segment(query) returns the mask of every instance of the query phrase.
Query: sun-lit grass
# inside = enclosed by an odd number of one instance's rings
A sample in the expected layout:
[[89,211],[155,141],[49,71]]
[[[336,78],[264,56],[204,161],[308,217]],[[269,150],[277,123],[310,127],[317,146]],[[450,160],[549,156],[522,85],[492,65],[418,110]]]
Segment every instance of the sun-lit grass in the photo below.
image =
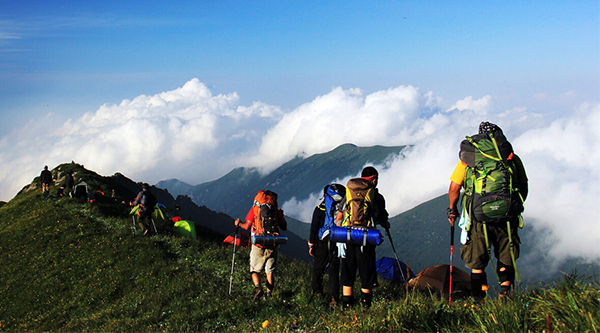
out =
[[237,248],[233,285],[233,296],[228,295],[232,249],[208,236],[195,240],[166,235],[144,237],[131,235],[131,221],[125,208],[116,202],[91,204],[43,196],[35,190],[20,194],[0,209],[0,280],[4,284],[0,291],[0,331],[193,331],[327,332],[331,331],[380,332],[418,331],[435,332],[542,332],[581,331],[598,332],[600,319],[600,294],[597,280],[571,274],[552,286],[533,287],[521,291],[502,303],[497,298],[489,298],[482,304],[475,306],[470,299],[454,300],[452,307],[448,307],[447,298],[385,283],[376,289],[372,308],[366,311],[358,307],[345,311],[330,308],[325,301],[310,296],[310,265],[281,257],[274,296],[271,300],[252,301],[253,288],[248,271],[248,249]]

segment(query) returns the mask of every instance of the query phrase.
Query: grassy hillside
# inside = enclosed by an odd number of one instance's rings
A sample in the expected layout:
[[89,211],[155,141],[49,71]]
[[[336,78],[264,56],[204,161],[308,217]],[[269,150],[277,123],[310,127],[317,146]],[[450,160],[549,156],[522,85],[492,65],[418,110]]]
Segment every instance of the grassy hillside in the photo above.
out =
[[[597,283],[584,277],[570,276],[555,286],[521,291],[502,305],[495,299],[489,299],[482,305],[474,307],[468,299],[455,300],[450,308],[445,298],[385,283],[376,289],[373,307],[367,311],[357,308],[347,311],[331,309],[323,301],[310,297],[310,265],[282,257],[277,274],[276,290],[272,299],[256,301],[250,299],[253,289],[248,272],[248,249],[237,248],[233,281],[233,296],[228,295],[229,280],[233,248],[221,245],[222,236],[199,227],[200,240],[192,240],[165,234],[150,237],[132,236],[126,207],[118,200],[103,198],[92,204],[69,199],[41,196],[39,188],[23,191],[0,209],[0,282],[0,331],[244,331],[286,332],[355,331],[470,331],[599,331],[600,294]],[[97,188],[109,187],[110,178],[98,177]]]

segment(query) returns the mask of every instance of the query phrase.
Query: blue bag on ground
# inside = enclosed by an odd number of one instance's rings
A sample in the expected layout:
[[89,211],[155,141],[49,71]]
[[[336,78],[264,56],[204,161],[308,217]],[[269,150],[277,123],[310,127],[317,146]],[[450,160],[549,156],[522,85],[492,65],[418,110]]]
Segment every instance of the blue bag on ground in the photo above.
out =
[[[411,270],[407,269],[407,265],[403,262],[390,257],[383,257],[376,261],[376,269],[379,276],[384,279],[395,283],[400,284],[404,283],[413,278],[416,277],[415,273]],[[400,266],[401,267],[397,266],[399,261]]]
[[331,229],[330,239],[335,242],[340,242],[348,244],[359,245],[380,245],[383,241],[383,236],[380,230],[370,228],[352,227],[343,227],[333,226]]

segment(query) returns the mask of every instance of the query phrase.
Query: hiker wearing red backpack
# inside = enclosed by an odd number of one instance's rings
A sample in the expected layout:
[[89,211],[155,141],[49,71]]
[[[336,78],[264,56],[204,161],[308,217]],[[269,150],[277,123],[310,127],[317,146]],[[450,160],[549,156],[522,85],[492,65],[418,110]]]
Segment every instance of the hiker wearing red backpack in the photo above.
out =
[[[351,179],[346,186],[346,195],[341,201],[337,208],[336,224],[344,226],[357,227],[368,229],[374,229],[376,225],[381,225],[384,229],[388,230],[390,226],[388,219],[389,215],[385,207],[385,200],[376,187],[378,183],[378,172],[373,166],[366,166],[361,173],[361,178]],[[370,308],[372,301],[372,289],[378,285],[376,266],[376,244],[362,244],[345,243],[345,252],[342,256],[341,263],[342,303],[344,309],[350,308],[354,304],[353,287],[356,277],[357,269],[361,280],[361,303],[364,308]],[[358,198],[353,198],[354,188],[359,183],[363,188],[363,193],[358,195]]]
[[268,190],[263,191],[259,191],[254,200],[254,204],[250,209],[246,217],[245,222],[242,223],[240,219],[235,219],[234,224],[241,227],[246,230],[251,229],[252,240],[252,244],[250,256],[250,271],[253,283],[255,287],[254,300],[260,299],[263,295],[260,273],[264,270],[266,275],[266,291],[265,298],[271,298],[274,286],[274,274],[277,264],[278,251],[276,251],[279,243],[280,236],[279,232],[287,230],[287,223],[283,214],[283,210],[279,209],[277,203],[277,194]]
[[[459,226],[462,230],[461,241],[464,245],[461,251],[461,256],[467,267],[471,269],[471,281],[472,295],[477,303],[485,298],[488,289],[485,268],[490,260],[500,285],[500,298],[509,295],[516,276],[518,282],[518,272],[516,268],[516,260],[519,256],[520,241],[517,230],[523,226],[521,215],[528,192],[527,176],[521,160],[513,151],[511,144],[507,141],[500,127],[488,122],[482,122],[479,127],[479,133],[461,141],[460,160],[452,175],[448,193],[449,203],[447,214],[450,224],[454,226],[456,219],[460,216]],[[465,190],[460,208],[458,207],[461,186]],[[497,260],[497,269],[491,259],[491,246]]]

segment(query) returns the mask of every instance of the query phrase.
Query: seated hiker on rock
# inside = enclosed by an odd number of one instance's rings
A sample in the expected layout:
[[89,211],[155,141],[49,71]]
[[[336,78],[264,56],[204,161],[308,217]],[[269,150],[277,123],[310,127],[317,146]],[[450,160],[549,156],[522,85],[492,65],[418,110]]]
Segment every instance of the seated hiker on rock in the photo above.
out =
[[260,299],[263,295],[260,273],[265,269],[266,277],[266,291],[265,298],[271,298],[274,287],[274,275],[277,265],[278,254],[277,247],[278,245],[274,242],[270,244],[255,244],[256,241],[262,239],[275,239],[281,229],[283,231],[287,230],[287,223],[283,214],[283,210],[279,209],[277,205],[277,194],[268,190],[263,191],[259,191],[255,198],[253,206],[249,211],[243,224],[239,218],[234,221],[235,225],[241,227],[246,230],[251,229],[253,242],[250,255],[250,271],[253,283],[255,287],[254,300]]

